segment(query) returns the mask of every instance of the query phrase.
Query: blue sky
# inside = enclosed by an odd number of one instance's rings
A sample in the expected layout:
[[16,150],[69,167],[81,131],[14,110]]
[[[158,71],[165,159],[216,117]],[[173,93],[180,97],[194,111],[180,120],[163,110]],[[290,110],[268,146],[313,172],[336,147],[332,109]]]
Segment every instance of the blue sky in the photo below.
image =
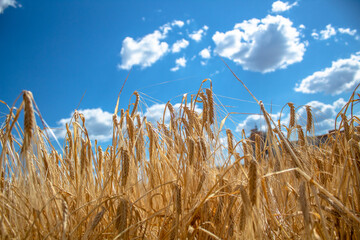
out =
[[[175,105],[180,102],[183,93],[196,93],[203,79],[211,78],[217,102],[230,107],[226,110],[230,112],[259,114],[259,108],[242,86],[232,75],[219,58],[221,56],[258,99],[263,101],[276,119],[286,102],[293,102],[297,108],[298,124],[303,122],[305,104],[311,105],[316,114],[316,133],[323,133],[333,128],[335,116],[360,80],[360,2],[355,0],[271,1],[265,0],[243,1],[37,1],[0,0],[0,99],[11,105],[23,89],[32,91],[36,102],[44,118],[60,138],[64,132],[64,123],[69,121],[71,114],[78,105],[82,96],[86,92],[79,108],[85,115],[91,137],[105,142],[108,140],[117,96],[129,69],[133,68],[120,100],[121,108],[127,108],[131,94],[137,90],[142,98],[142,113],[154,121],[161,116],[164,104],[169,100]],[[248,131],[256,125],[263,127],[260,115],[234,114],[226,126],[239,134],[242,128]],[[1,120],[5,117],[6,108],[1,106]],[[288,108],[285,108],[282,119],[287,120]],[[225,113],[219,110],[219,118],[223,117]]]

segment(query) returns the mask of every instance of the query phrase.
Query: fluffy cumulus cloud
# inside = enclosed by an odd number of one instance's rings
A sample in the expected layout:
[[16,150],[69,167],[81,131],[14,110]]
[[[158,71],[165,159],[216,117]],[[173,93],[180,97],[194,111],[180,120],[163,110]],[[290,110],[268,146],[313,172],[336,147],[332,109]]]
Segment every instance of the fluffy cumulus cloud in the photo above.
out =
[[[330,104],[326,104],[318,101],[312,101],[305,104],[311,106],[314,122],[315,134],[322,134],[326,133],[330,130],[334,129],[335,123],[335,118],[338,112],[346,103],[342,97]],[[267,129],[266,123],[263,115],[249,115],[245,120],[238,124],[236,131],[240,133],[243,129],[248,136],[252,130],[255,126],[259,129],[257,130],[266,131]],[[301,107],[296,113],[297,124],[298,124],[304,127],[306,126],[306,122],[307,116],[305,107]],[[289,124],[289,114],[284,114],[283,112],[281,119],[281,123],[287,125]],[[275,114],[271,114],[272,119],[276,122],[281,114],[279,113]]]
[[11,6],[12,7],[16,8],[17,6],[21,6],[14,0],[0,0],[0,14],[2,14],[6,8]]
[[[92,109],[87,109],[79,110],[78,112],[84,115],[85,119],[85,125],[87,129],[89,136],[91,140],[106,141],[110,140],[112,137],[112,115],[114,115],[109,112],[105,111],[100,108],[96,108]],[[53,130],[56,136],[61,139],[65,138],[66,131],[65,124],[70,123],[71,117],[67,118],[64,118],[58,121],[57,124],[58,126],[55,128]],[[71,116],[74,114],[72,112]]]
[[[261,131],[266,131],[267,129],[266,123],[264,118],[263,115],[258,114],[254,115],[249,115],[245,120],[238,124],[236,128],[236,132],[242,132],[243,129],[247,135],[250,134],[251,130],[256,128]],[[271,117],[274,119],[272,120],[278,119],[279,115],[280,114],[271,114]]]
[[322,70],[316,72],[302,80],[301,83],[296,85],[295,91],[305,93],[315,93],[322,92],[333,95],[339,94],[346,91],[350,91],[354,89],[357,84],[360,83],[360,51],[356,54],[347,59],[340,59],[336,61],[332,62],[332,66]]
[[[329,130],[333,130],[335,126],[335,118],[337,114],[346,103],[343,98],[339,98],[339,99],[335,101],[331,104],[327,104],[317,101],[312,101],[305,104],[311,107],[314,120],[314,126],[316,134],[326,134]],[[307,117],[306,113],[306,109],[304,107],[297,110],[297,118],[298,124],[303,125],[301,126],[306,126],[306,121]]]
[[168,31],[170,27],[166,26],[162,28],[162,32],[156,30],[152,33],[147,35],[142,38],[136,40],[130,37],[126,37],[123,41],[121,50],[120,55],[122,59],[122,63],[118,67],[122,69],[129,70],[132,66],[137,65],[141,66],[143,68],[149,67],[161,58],[168,50],[168,44],[161,40],[165,38]]
[[221,56],[229,59],[240,65],[246,70],[256,71],[264,73],[273,71],[285,68],[289,65],[302,61],[305,50],[305,44],[300,41],[300,32],[295,28],[290,20],[281,16],[273,16],[269,15],[262,19],[256,19],[246,20],[241,23],[235,25],[234,29],[224,33],[220,32],[216,32],[212,38],[216,46],[215,51]]
[[272,8],[272,12],[277,13],[287,11],[293,7],[298,5],[298,3],[296,2],[292,3],[294,4],[289,4],[289,2],[275,1],[274,3],[273,1]]
[[181,51],[181,49],[185,49],[189,44],[189,42],[187,40],[183,39],[176,41],[172,46],[172,50],[171,48],[172,53],[176,53]]
[[174,53],[179,52],[184,48],[186,48],[189,44],[188,40],[183,39],[179,40],[173,44],[171,49],[165,39],[170,31],[177,28],[181,28],[186,24],[180,20],[174,20],[163,25],[153,32],[142,37],[137,39],[131,37],[127,37],[123,40],[121,49],[120,53],[121,59],[121,64],[117,64],[120,69],[128,70],[137,65],[143,68],[149,67],[153,64],[159,60],[166,54],[170,51]]
[[206,48],[200,51],[199,54],[203,59],[207,59],[211,58],[211,52],[210,54],[211,48],[212,47],[207,47],[209,48]]
[[193,32],[190,34],[189,35],[190,38],[197,42],[200,42],[203,36],[205,36],[208,29],[208,26],[204,25],[201,29],[198,30]]
[[175,64],[176,64],[175,67],[174,67],[169,70],[173,71],[177,71],[181,68],[179,67],[185,67],[186,65],[187,59],[186,61],[185,57],[183,57],[176,59]]

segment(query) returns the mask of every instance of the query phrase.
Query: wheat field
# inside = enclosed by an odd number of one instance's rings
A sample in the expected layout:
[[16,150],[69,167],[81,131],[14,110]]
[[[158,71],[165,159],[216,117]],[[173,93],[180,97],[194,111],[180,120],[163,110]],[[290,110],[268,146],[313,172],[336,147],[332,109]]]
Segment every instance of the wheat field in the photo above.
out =
[[[262,103],[258,102],[267,125],[266,139],[256,135],[254,141],[244,136],[238,140],[230,129],[224,129],[227,117],[219,118],[211,85],[208,89],[202,87],[189,101],[185,96],[178,111],[168,101],[164,113],[170,114],[170,123],[161,121],[156,124],[149,122],[137,109],[142,96],[135,92],[135,101],[126,109],[114,109],[112,143],[105,148],[90,140],[83,115],[75,110],[72,123],[66,126],[67,130],[63,152],[55,150],[47,132],[36,123],[37,106],[31,92],[23,90],[21,105],[17,108],[9,108],[9,112],[0,132],[1,147],[0,212],[0,239],[360,239],[360,136],[359,119],[351,110],[360,100],[360,96],[355,90],[337,117],[337,129],[323,141],[314,143],[313,131],[314,121],[311,108],[306,106],[307,122],[305,127],[297,124],[296,110],[291,102],[285,106],[290,111],[290,121],[286,126],[271,117]],[[228,142],[223,145],[220,139],[225,134]],[[196,104],[202,106],[202,112],[195,111]],[[298,139],[292,141],[289,136],[294,133]]]

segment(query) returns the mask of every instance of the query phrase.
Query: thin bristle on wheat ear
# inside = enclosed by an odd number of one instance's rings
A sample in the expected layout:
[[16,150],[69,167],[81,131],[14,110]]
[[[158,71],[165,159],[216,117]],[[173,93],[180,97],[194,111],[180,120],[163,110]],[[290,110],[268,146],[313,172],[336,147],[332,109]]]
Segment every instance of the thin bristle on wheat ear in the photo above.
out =
[[24,110],[24,140],[22,148],[22,152],[26,152],[31,142],[33,136],[33,132],[35,128],[35,117],[34,110],[32,102],[33,98],[32,93],[29,91],[25,91],[23,92]]

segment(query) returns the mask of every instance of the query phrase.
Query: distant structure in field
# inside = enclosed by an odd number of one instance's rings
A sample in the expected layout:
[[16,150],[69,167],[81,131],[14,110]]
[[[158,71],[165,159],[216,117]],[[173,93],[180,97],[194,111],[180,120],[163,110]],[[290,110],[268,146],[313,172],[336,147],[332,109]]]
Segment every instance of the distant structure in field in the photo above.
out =
[[[325,143],[331,136],[335,136],[335,130],[333,129],[334,130],[329,130],[328,133],[327,133],[320,135],[312,136],[308,136],[306,137],[307,141],[307,143],[313,145],[318,146],[321,144]],[[250,135],[248,139],[251,141],[251,145],[255,148],[256,135],[259,135],[261,140],[261,150],[263,150],[265,141],[267,136],[267,133],[268,132],[259,130],[255,124],[255,127],[254,128],[250,130]],[[295,141],[291,141],[292,143],[297,144],[298,142],[296,139]],[[341,129],[340,134],[344,134],[344,130],[342,130]],[[359,126],[355,127],[360,129],[360,127]]]

